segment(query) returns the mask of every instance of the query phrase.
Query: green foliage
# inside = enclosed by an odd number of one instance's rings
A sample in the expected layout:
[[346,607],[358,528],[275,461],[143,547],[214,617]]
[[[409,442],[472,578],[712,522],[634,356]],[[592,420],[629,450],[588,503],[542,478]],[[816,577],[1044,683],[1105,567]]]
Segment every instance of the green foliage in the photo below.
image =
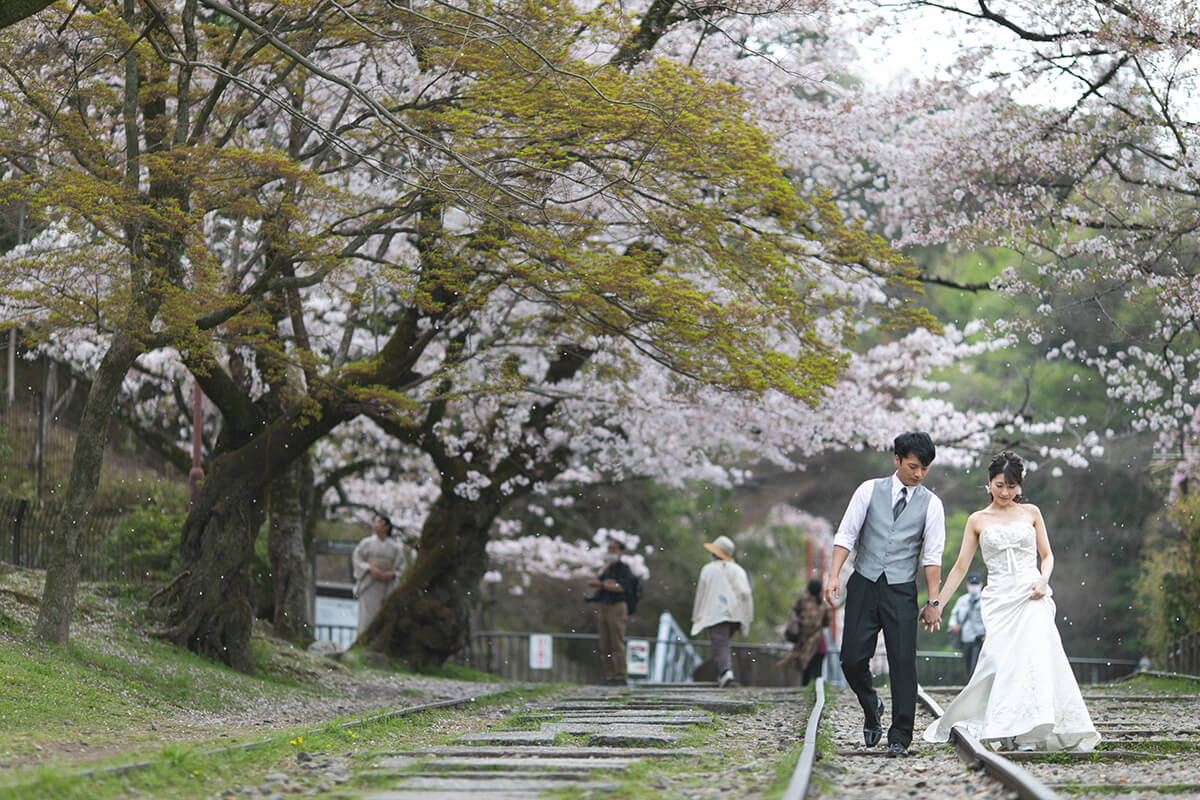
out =
[[1159,530],[1143,552],[1140,571],[1135,584],[1135,596],[1139,617],[1145,630],[1143,640],[1152,659],[1161,660],[1168,644],[1186,634],[1200,629],[1200,495],[1182,495],[1167,511],[1168,526]]
[[178,564],[179,534],[186,516],[186,510],[167,510],[157,505],[131,509],[117,520],[108,539],[104,544],[105,558],[109,561],[111,574],[123,569],[125,579],[132,582],[145,582],[168,579],[175,572]]
[[753,529],[741,532],[738,539],[739,561],[751,576],[754,595],[755,618],[746,640],[756,642],[783,642],[779,630],[787,620],[790,611],[800,594],[804,592],[809,578],[805,571],[807,554],[806,545],[813,532],[794,525],[769,519]]

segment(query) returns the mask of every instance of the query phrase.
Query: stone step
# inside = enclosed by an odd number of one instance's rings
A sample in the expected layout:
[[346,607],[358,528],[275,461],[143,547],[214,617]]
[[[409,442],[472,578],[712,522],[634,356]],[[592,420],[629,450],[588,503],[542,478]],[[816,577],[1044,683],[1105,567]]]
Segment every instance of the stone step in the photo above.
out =
[[614,708],[566,708],[558,707],[545,713],[528,714],[525,718],[533,720],[555,720],[572,721],[579,719],[611,720],[620,722],[650,720],[662,724],[685,725],[713,722],[713,715],[709,712],[675,709],[632,709],[620,707]]
[[389,768],[402,760],[407,760],[406,767],[418,763],[429,757],[449,757],[458,758],[503,756],[518,759],[529,757],[576,758],[583,759],[617,757],[640,758],[669,757],[700,757],[718,755],[716,751],[692,748],[618,747],[572,746],[523,746],[519,745],[487,747],[475,747],[445,745],[409,750],[399,753],[385,755],[376,766]]
[[[461,757],[444,756],[425,764],[425,769],[436,770],[493,770],[511,770],[529,771],[556,770],[566,772],[590,772],[602,770],[620,770],[628,768],[642,757],[601,756],[588,758],[569,756],[564,757],[532,756],[477,755]],[[387,758],[377,765],[383,769],[392,765]],[[411,766],[409,759],[403,759],[407,762],[403,766]]]
[[493,773],[475,773],[471,776],[460,776],[443,777],[426,775],[407,777],[390,789],[409,792],[416,791],[435,791],[469,793],[480,792],[498,792],[529,791],[538,792],[562,789],[572,789],[584,785],[590,790],[612,791],[618,785],[610,782],[592,781],[583,783],[577,778],[553,778],[531,777],[526,774],[520,774],[509,777],[501,777]]
[[543,723],[540,729],[544,732],[582,736],[603,736],[606,742],[595,742],[589,737],[589,744],[604,744],[609,742],[617,744],[634,744],[643,743],[670,744],[679,741],[683,734],[676,732],[669,732],[662,726],[615,723],[581,722],[551,722]]
[[[456,800],[464,795],[463,790],[414,789],[411,790],[400,788],[364,795],[361,800]],[[496,791],[482,788],[476,791],[482,796],[486,796],[487,800],[537,800],[543,797],[543,789],[513,790],[506,791],[502,790]]]
[[553,745],[556,734],[550,731],[540,730],[538,731],[490,731],[460,736],[456,741],[476,745],[510,745],[514,744],[527,745]]

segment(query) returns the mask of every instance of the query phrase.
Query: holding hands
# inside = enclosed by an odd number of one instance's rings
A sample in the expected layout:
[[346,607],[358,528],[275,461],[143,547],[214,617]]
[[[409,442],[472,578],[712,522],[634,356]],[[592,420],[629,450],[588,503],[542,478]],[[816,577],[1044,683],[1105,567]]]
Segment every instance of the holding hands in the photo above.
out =
[[923,623],[926,630],[931,631],[940,629],[941,619],[942,612],[940,606],[934,606],[928,603],[922,608],[918,619]]

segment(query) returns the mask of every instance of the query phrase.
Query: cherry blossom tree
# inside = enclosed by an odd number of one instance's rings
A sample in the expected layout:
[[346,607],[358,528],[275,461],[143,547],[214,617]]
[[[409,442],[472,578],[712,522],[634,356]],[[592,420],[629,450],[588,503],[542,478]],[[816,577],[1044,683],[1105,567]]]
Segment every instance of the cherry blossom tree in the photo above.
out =
[[[1100,370],[1112,399],[1131,409],[1135,429],[1164,432],[1177,452],[1200,395],[1200,294],[1196,263],[1196,91],[1200,60],[1195,47],[1198,22],[1193,4],[1182,2],[1093,5],[1075,0],[949,3],[916,1],[897,5],[873,5],[877,16],[892,24],[908,15],[949,20],[959,32],[960,51],[937,78],[913,83],[897,94],[896,115],[884,115],[875,126],[891,126],[898,135],[871,137],[894,143],[879,148],[870,199],[885,211],[871,220],[885,223],[896,244],[949,243],[959,248],[998,244],[1013,251],[1012,267],[994,283],[999,291],[1035,299],[1033,319],[1009,320],[1011,330],[1044,342],[1051,357],[1066,357]],[[1109,342],[1088,348],[1077,345],[1070,331],[1049,328],[1061,318],[1050,311],[1064,302],[1088,305],[1092,326],[1111,331]]]
[[[838,48],[802,34],[818,7],[769,3],[698,7],[660,0],[642,5],[369,3],[282,12],[268,24],[260,7],[198,0],[118,19],[101,13],[35,21],[60,53],[92,24],[139,59],[127,72],[157,76],[157,94],[135,80],[117,94],[103,58],[92,60],[94,91],[55,124],[77,135],[97,118],[89,103],[107,102],[109,124],[81,142],[122,154],[150,135],[162,137],[179,197],[152,196],[149,209],[189,208],[163,269],[172,290],[106,381],[134,417],[166,445],[184,438],[178,399],[185,381],[198,380],[209,401],[210,452],[203,489],[181,534],[182,573],[162,594],[165,637],[251,672],[249,563],[267,509],[294,521],[305,482],[346,508],[379,507],[378,487],[398,486],[411,501],[400,520],[419,532],[418,558],[362,641],[419,666],[441,662],[465,642],[470,594],[478,588],[498,519],[514,502],[576,482],[632,475],[729,483],[752,458],[795,468],[803,457],[829,447],[883,446],[898,427],[924,427],[964,458],[1003,426],[1023,427],[1006,409],[960,412],[942,400],[946,369],[1007,340],[973,330],[940,329],[918,308],[918,270],[841,211],[873,190],[841,191],[863,172],[834,122],[842,95],[825,79],[837,70]],[[44,347],[93,366],[116,339],[115,309],[133,295],[126,273],[79,282],[96,259],[137,263],[125,238],[96,236],[110,221],[80,199],[72,206],[50,192],[80,181],[74,173],[32,198],[47,212],[80,206],[70,224],[50,225],[32,245],[8,255],[9,300],[50,333]],[[153,135],[120,124],[131,96],[154,97]],[[917,205],[898,203],[880,221],[915,231]],[[81,256],[52,281],[44,271],[63,250]],[[35,98],[27,72],[8,70],[10,83]],[[37,142],[40,177],[60,156]],[[310,452],[316,473],[310,481],[293,471]],[[109,245],[102,257],[77,245],[95,239]],[[1065,430],[1060,419],[1035,423],[1043,434]],[[148,214],[140,207],[112,213],[122,221]],[[1046,455],[1078,458],[1078,442]]]

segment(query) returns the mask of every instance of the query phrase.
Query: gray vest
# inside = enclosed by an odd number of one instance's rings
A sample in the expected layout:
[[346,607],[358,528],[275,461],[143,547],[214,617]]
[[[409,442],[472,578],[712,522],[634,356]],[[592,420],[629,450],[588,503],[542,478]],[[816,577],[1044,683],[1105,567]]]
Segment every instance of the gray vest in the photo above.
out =
[[893,522],[891,476],[876,481],[866,516],[856,542],[855,570],[874,583],[882,574],[886,574],[889,584],[916,581],[923,544],[926,513],[931,494],[924,486],[909,488],[909,497],[906,507],[897,519]]

